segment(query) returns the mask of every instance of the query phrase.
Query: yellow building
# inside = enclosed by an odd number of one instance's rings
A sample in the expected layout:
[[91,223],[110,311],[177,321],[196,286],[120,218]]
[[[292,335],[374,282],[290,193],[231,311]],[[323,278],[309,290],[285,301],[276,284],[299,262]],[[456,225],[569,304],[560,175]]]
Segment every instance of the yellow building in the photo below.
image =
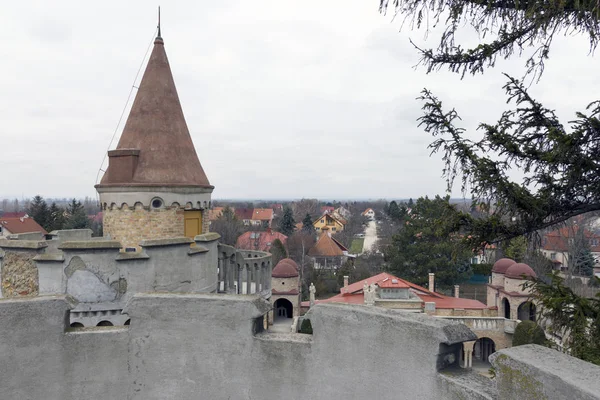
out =
[[328,213],[324,213],[320,218],[313,222],[313,226],[314,226],[317,233],[321,233],[323,231],[328,231],[334,233],[344,230],[344,223],[340,219],[333,215]]

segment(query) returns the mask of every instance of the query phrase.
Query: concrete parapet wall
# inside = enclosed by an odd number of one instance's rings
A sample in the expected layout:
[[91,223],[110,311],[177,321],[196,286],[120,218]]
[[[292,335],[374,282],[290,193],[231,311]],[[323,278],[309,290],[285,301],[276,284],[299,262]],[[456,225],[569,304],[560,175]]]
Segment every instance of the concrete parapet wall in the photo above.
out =
[[517,398],[521,400],[567,400],[574,399],[583,400],[600,399],[600,367],[572,357],[552,349],[536,345],[525,345],[503,350],[493,354],[490,358],[496,372],[497,386],[500,399]]
[[498,395],[492,381],[457,368],[455,356],[463,341],[475,339],[466,326],[423,315],[363,306],[318,304],[307,315],[313,326],[313,335],[272,333],[261,329],[263,318],[270,308],[268,302],[259,297],[212,294],[150,294],[136,294],[124,309],[131,317],[131,326],[67,329],[67,315],[74,304],[66,297],[50,296],[0,300],[0,397],[10,399],[85,400],[232,399],[278,400],[282,398],[321,400],[340,399],[398,399],[409,398],[432,399],[597,399],[600,392],[598,381],[599,368],[548,349],[528,345],[501,351],[494,359],[498,383]]

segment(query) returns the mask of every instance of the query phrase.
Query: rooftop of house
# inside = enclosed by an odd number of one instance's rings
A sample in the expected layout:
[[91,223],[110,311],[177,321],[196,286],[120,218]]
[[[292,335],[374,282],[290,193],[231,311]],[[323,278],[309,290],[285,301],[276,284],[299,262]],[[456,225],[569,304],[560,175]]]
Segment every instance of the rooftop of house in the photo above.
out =
[[571,246],[569,242],[575,239],[580,229],[583,229],[583,235],[588,241],[592,252],[600,252],[600,236],[584,228],[577,226],[567,226],[554,231],[550,232],[543,237],[542,244],[542,249],[549,251],[553,251],[568,252]]
[[214,221],[218,219],[222,214],[224,209],[224,207],[214,207],[209,211],[208,218],[209,216],[209,221]]
[[287,236],[279,232],[277,232],[268,230],[263,232],[258,232],[252,231],[246,232],[239,236],[236,242],[236,248],[241,249],[250,250],[269,251],[274,241],[278,238],[284,245],[287,240]]
[[43,235],[47,234],[46,230],[42,227],[34,220],[30,217],[10,218],[5,218],[4,216],[0,218],[0,226],[4,228],[13,234],[29,233],[36,232],[42,232]]
[[[406,287],[424,302],[432,302],[436,304],[436,308],[443,309],[452,309],[456,308],[465,309],[487,309],[486,305],[476,300],[452,297],[429,291],[430,290],[385,272],[356,282],[340,289],[341,293],[327,299],[317,300],[316,303],[327,303],[331,302],[335,303],[364,304],[364,299],[363,288],[365,283],[368,285],[375,284],[380,287],[387,287],[387,282],[398,281],[398,287]],[[308,307],[310,302],[302,302],[302,307]]]
[[267,208],[254,208],[252,214],[252,220],[254,220],[269,221],[273,219],[273,209]]
[[235,208],[234,212],[235,212],[236,217],[241,220],[251,220],[253,216],[253,209],[251,208]]
[[307,255],[315,257],[329,257],[344,256],[349,250],[344,246],[337,240],[330,236],[328,232],[323,232],[313,247],[312,246]]

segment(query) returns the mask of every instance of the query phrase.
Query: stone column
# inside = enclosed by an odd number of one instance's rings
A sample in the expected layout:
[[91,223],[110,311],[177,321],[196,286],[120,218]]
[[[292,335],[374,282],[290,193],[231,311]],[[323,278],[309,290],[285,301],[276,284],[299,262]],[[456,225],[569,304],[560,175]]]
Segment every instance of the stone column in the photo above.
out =
[[243,269],[245,268],[244,264],[238,264],[237,273],[237,294],[241,294],[243,293],[242,286],[242,281]]
[[233,294],[236,278],[237,267],[232,256],[232,257],[227,259],[227,266],[229,273],[228,272],[229,278],[229,292]]
[[255,281],[255,291],[257,294],[261,293],[262,289],[262,267],[260,264],[256,264],[255,271],[256,276]]
[[459,285],[454,285],[454,296],[455,298],[459,298]]
[[245,273],[246,279],[246,294],[251,294],[251,283],[252,279],[251,268],[252,268],[251,264],[245,264],[246,274]]

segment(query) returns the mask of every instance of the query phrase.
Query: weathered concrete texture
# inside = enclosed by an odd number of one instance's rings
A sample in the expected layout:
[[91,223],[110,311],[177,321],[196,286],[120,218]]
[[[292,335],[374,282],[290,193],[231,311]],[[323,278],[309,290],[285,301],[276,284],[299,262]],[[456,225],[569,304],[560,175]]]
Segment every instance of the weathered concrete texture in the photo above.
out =
[[526,346],[501,351],[495,359],[500,394],[496,397],[492,382],[457,369],[455,355],[461,341],[474,339],[474,335],[466,326],[422,315],[373,307],[327,304],[315,305],[306,316],[311,319],[314,335],[276,334],[262,331],[264,316],[270,309],[268,302],[258,297],[209,294],[154,294],[135,295],[124,310],[132,318],[130,327],[66,328],[69,309],[75,306],[65,297],[43,297],[0,300],[0,398],[43,400],[107,399],[128,400],[246,399],[279,400],[283,398],[320,400],[397,399],[597,399],[600,392],[598,380],[599,368],[548,349]]
[[495,383],[494,381],[488,378],[470,371],[461,369],[451,369],[442,372],[439,376],[439,380],[442,390],[446,392],[444,399],[469,400],[494,400],[498,398]]
[[525,345],[503,350],[492,355],[490,360],[495,368],[499,398],[504,399],[512,398],[516,392],[520,400],[534,400],[542,399],[546,400],[571,399],[585,400],[600,399],[600,367],[572,357],[552,349],[536,345]]
[[64,368],[70,359],[64,341],[64,334],[70,303],[63,297],[37,297],[35,298],[9,299],[0,300],[0,399],[69,399],[67,382],[64,375]]
[[36,251],[10,251],[6,249],[3,257],[0,261],[0,273],[1,281],[0,281],[2,297],[33,296],[37,295],[39,287],[38,280],[38,271],[33,260],[38,254]]

